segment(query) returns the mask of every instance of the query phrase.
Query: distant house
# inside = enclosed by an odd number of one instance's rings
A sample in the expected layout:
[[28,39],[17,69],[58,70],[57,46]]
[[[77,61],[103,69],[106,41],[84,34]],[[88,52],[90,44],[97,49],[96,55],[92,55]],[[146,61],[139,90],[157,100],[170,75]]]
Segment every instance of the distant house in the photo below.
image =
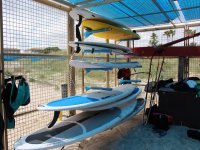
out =
[[14,48],[4,48],[4,53],[15,53],[19,54],[20,53],[20,49]]

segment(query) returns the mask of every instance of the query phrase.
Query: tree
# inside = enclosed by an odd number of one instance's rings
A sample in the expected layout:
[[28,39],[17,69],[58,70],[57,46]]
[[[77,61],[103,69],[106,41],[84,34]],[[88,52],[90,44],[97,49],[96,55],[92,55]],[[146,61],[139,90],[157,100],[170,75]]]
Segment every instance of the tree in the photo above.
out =
[[[196,30],[193,30],[187,29],[185,30],[186,36],[193,36],[195,33],[196,35]],[[193,42],[191,44],[190,42],[190,46],[196,46],[196,43],[194,41],[194,37],[193,38]]]
[[48,54],[52,52],[56,52],[61,50],[57,47],[48,47],[44,49],[44,54]]
[[170,36],[172,37],[171,41],[173,41],[173,38],[176,32],[175,30],[169,30]]
[[157,46],[159,41],[158,40],[158,36],[154,33],[152,33],[149,43],[151,46]]
[[167,38],[167,42],[169,42],[170,32],[169,31],[165,31],[163,35],[165,35]]
[[[192,30],[191,32],[191,36],[192,35],[196,34],[196,30]],[[194,40],[194,36],[193,39],[193,43],[195,43]],[[196,46],[195,44],[194,46]]]

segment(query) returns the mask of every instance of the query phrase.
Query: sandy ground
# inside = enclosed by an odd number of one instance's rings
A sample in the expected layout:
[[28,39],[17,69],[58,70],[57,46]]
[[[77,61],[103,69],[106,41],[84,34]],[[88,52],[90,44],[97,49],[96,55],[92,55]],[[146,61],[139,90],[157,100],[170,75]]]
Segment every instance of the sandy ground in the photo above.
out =
[[136,116],[132,119],[112,129],[99,134],[87,139],[80,142],[78,142],[67,147],[65,147],[65,150],[200,150],[200,142],[191,138],[187,137],[187,132],[188,128],[187,127],[179,126],[171,126],[166,135],[162,137],[152,131],[152,126],[150,125],[143,125],[142,120],[142,114]]

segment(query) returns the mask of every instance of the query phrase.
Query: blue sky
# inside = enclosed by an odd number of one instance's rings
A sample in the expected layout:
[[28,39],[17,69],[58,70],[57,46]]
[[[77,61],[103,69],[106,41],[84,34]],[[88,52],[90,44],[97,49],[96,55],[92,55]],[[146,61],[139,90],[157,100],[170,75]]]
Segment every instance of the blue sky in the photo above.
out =
[[67,13],[63,11],[57,10],[56,8],[52,8],[43,4],[35,2],[31,0],[3,0],[3,11],[4,43],[4,47],[12,48],[27,49],[34,47],[41,47],[54,46],[58,46],[63,49],[66,49],[67,43]]

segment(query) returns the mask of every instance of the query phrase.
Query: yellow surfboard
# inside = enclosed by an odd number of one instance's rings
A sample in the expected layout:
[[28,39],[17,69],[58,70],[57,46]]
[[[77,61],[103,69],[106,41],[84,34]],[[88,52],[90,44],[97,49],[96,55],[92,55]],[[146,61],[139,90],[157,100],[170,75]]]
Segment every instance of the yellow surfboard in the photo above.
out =
[[128,40],[136,40],[140,39],[140,37],[137,33],[130,30],[124,28],[118,27],[105,23],[96,20],[92,20],[88,19],[89,20],[83,20],[82,23],[82,27],[88,30],[90,31],[88,32],[94,31],[93,35],[97,37],[119,41]]

